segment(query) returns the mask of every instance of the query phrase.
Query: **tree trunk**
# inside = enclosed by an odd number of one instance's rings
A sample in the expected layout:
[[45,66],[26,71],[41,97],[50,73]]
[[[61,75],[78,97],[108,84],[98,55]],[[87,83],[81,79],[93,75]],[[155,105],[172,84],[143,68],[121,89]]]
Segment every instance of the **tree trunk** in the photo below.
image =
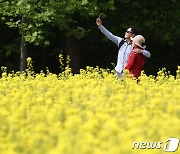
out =
[[[27,44],[25,40],[24,35],[22,35],[21,38],[21,51],[20,66],[20,72],[25,71],[27,63],[26,59],[27,61]],[[25,22],[25,19],[22,15],[22,22]]]
[[70,68],[72,68],[73,75],[75,73],[79,73],[80,67],[80,55],[79,44],[78,39],[72,36],[71,36],[67,38],[66,43],[66,56],[69,55],[71,60],[70,61]]

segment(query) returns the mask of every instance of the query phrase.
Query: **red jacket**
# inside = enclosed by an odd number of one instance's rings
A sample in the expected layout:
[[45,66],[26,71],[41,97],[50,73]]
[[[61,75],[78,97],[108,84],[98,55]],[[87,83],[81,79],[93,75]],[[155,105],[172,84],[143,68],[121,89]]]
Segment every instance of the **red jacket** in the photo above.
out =
[[125,69],[128,69],[129,70],[129,74],[131,74],[135,76],[137,79],[141,74],[141,72],[143,69],[146,59],[144,55],[140,53],[136,53],[133,51],[132,51],[129,56],[127,66],[126,64]]

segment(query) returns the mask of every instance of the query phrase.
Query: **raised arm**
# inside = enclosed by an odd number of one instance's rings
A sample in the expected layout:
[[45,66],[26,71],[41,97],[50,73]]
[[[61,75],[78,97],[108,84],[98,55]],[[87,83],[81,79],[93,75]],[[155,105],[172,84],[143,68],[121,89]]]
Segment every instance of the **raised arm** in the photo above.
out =
[[104,35],[108,38],[118,46],[119,46],[120,41],[121,43],[122,38],[114,35],[105,28],[102,24],[102,22],[100,18],[97,18],[96,23],[98,26],[98,27]]

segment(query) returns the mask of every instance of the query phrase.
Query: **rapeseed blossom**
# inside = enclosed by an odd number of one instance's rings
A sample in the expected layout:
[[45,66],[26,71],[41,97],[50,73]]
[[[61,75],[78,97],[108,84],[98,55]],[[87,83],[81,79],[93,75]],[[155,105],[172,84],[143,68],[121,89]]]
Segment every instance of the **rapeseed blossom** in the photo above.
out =
[[[88,66],[85,70],[81,69],[79,74],[73,75],[68,67],[63,72],[58,75],[50,73],[46,74],[42,72],[36,74],[29,71],[21,74],[19,72],[15,73],[8,73],[4,71],[0,80],[0,153],[3,154],[92,154],[129,154],[133,153],[142,154],[159,154],[164,153],[163,148],[159,149],[132,149],[132,143],[136,141],[140,142],[144,141],[151,142],[165,141],[167,138],[174,137],[179,138],[180,132],[179,126],[180,120],[180,97],[179,93],[180,89],[180,68],[178,66],[177,75],[173,76],[169,74],[164,70],[160,70],[157,77],[151,76],[146,76],[143,72],[138,83],[136,79],[123,78],[118,80],[114,72],[97,67],[95,68]],[[29,66],[33,63],[29,57]]]

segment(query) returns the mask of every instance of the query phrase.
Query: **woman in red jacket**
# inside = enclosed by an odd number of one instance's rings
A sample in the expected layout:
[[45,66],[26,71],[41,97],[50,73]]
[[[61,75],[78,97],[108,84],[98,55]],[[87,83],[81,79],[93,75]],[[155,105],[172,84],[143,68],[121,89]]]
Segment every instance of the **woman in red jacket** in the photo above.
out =
[[146,46],[145,45],[145,40],[143,36],[141,35],[137,35],[133,38],[131,38],[132,42],[132,45],[133,49],[132,51],[129,56],[127,64],[125,65],[125,69],[128,69],[129,73],[129,75],[127,76],[131,77],[132,75],[137,78],[141,75],[141,71],[142,71],[146,60],[145,55],[144,57],[141,53],[137,53],[133,51],[133,50],[137,49],[138,48],[144,50]]

